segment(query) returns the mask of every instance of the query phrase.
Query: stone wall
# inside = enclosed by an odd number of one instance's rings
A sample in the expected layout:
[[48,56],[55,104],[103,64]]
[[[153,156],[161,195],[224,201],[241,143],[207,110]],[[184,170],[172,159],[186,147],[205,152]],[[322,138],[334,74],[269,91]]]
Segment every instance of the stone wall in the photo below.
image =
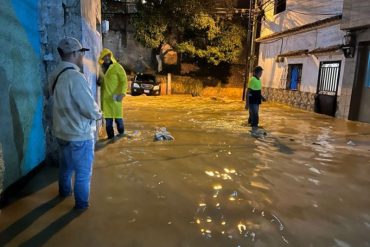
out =
[[263,88],[262,93],[265,98],[269,101],[274,102],[285,104],[296,108],[312,111],[314,110],[314,98],[315,94],[313,93],[308,92],[294,91],[282,89],[270,88]]
[[[241,99],[243,90],[242,86],[229,85],[227,84],[222,84],[221,81],[213,78],[194,77],[184,76],[171,76],[171,94],[190,94],[194,96],[215,97],[224,97],[236,99]],[[166,90],[167,76],[157,75],[157,80],[161,82],[162,92],[160,93],[165,94]]]

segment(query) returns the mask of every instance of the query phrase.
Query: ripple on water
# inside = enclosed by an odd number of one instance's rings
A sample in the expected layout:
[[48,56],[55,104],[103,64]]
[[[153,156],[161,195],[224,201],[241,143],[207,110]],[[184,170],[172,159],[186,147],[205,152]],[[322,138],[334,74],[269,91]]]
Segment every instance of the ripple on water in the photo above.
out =
[[[258,241],[267,241],[265,236],[271,236],[267,238],[280,239],[281,243],[285,245],[289,243],[288,235],[284,225],[276,213],[272,213],[267,210],[261,210],[251,206],[255,203],[246,198],[246,194],[242,194],[238,189],[232,189],[233,186],[238,186],[238,179],[243,179],[237,176],[238,173],[236,169],[228,168],[221,170],[206,170],[205,175],[214,179],[210,187],[208,196],[202,196],[202,200],[198,204],[194,217],[195,224],[199,229],[199,233],[206,239],[219,239],[226,244],[235,244],[239,245],[251,243]],[[252,181],[252,186],[260,189],[269,190],[270,188],[262,182]],[[224,181],[224,175],[231,177]]]

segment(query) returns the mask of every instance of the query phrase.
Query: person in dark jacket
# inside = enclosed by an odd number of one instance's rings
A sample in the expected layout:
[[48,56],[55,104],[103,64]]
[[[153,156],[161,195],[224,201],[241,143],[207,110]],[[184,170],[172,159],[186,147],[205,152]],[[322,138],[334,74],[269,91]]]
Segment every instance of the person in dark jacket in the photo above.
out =
[[252,127],[252,133],[254,133],[258,130],[259,116],[259,106],[261,103],[261,101],[265,101],[265,99],[262,95],[261,92],[262,88],[262,84],[260,78],[262,74],[263,70],[263,68],[259,66],[258,66],[254,68],[253,75],[250,79],[248,83],[247,95],[246,100],[246,106],[245,108],[249,110],[249,117],[248,122]]

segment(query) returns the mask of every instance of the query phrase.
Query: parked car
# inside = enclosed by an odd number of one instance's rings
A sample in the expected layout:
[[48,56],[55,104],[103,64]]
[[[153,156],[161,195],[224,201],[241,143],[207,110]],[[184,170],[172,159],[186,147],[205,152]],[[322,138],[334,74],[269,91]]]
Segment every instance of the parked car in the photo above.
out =
[[131,85],[131,95],[135,96],[136,95],[146,94],[147,95],[160,95],[161,88],[160,83],[157,82],[156,77],[155,75],[151,74],[137,74],[134,79]]

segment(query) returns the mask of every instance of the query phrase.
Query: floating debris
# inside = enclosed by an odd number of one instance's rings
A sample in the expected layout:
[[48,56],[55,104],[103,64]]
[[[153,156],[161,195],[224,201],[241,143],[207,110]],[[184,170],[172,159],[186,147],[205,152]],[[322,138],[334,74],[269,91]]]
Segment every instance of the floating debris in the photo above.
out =
[[155,134],[154,139],[154,141],[171,141],[176,139],[170,134],[165,127],[161,127],[163,128],[159,128]]
[[347,145],[353,146],[357,145],[352,141],[351,140],[347,142]]

